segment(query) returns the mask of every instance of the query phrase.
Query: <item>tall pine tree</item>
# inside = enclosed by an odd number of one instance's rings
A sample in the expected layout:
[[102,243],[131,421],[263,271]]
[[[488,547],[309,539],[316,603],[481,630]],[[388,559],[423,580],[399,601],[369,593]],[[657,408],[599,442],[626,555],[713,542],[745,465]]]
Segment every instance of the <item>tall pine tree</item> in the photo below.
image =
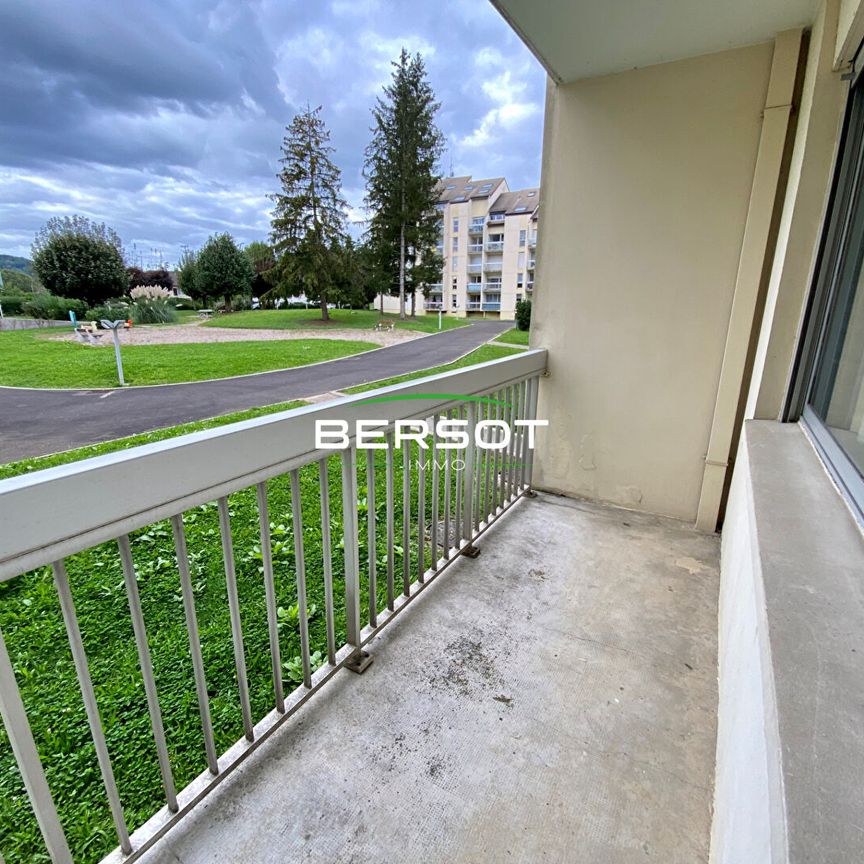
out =
[[338,265],[333,250],[340,247],[345,237],[345,210],[347,206],[342,197],[340,169],[332,162],[329,131],[320,116],[321,106],[313,110],[307,106],[306,111],[296,115],[287,130],[282,145],[282,170],[279,175],[281,191],[272,196],[275,206],[271,222],[271,238],[277,259],[277,282],[273,292],[280,296],[290,296],[302,291],[308,299],[319,303],[323,320],[329,320],[327,303],[335,301],[337,288],[336,274]]
[[415,291],[440,280],[442,261],[436,250],[439,227],[435,206],[437,199],[436,185],[441,178],[436,168],[443,149],[444,138],[434,122],[439,105],[428,81],[422,57],[418,54],[411,57],[404,48],[394,66],[392,80],[373,109],[372,140],[367,148],[364,174],[367,186],[366,203],[371,212],[368,241],[380,269],[389,275],[389,284],[398,290],[400,301],[400,318],[406,318],[406,293],[411,291],[413,316]]

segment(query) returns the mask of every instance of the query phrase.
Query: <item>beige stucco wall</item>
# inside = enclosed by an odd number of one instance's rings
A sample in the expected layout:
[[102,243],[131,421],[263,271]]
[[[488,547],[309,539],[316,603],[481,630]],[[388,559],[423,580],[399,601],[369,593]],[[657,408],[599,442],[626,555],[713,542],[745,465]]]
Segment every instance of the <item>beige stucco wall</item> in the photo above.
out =
[[785,196],[776,245],[745,415],[747,419],[779,419],[790,383],[796,343],[809,287],[830,184],[832,168],[843,115],[847,86],[833,67],[840,0],[828,0],[820,9],[811,32],[807,61]]
[[551,88],[547,104],[542,184],[544,229],[539,238],[532,344],[550,349],[549,374],[541,389],[539,411],[551,424],[538,441],[536,485],[691,520],[696,511],[750,194],[773,51],[773,44],[763,44]]

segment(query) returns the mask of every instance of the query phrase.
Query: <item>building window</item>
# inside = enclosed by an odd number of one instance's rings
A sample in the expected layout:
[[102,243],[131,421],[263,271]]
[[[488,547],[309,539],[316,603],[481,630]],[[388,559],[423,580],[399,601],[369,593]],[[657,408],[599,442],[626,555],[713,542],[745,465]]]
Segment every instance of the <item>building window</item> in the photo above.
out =
[[459,246],[458,237],[453,237],[452,240],[452,249],[453,253],[458,252]]
[[525,251],[519,252],[518,257],[518,268],[524,268],[525,264]]
[[517,304],[522,301],[522,295],[521,293],[517,293],[516,296],[516,302]]
[[454,218],[452,221],[452,229],[453,233],[454,233],[458,232],[459,228],[459,218]]
[[522,288],[524,285],[524,272],[517,272],[517,279],[516,284],[517,288]]
[[450,264],[451,270],[456,270],[458,265],[458,256],[453,256]]
[[451,305],[453,309],[457,308],[457,296],[453,295],[451,299]]
[[522,229],[519,233],[519,246],[524,247],[526,243],[526,230]]
[[455,275],[452,278],[452,290],[455,291],[458,289],[458,279]]
[[864,167],[864,84],[860,79],[851,91],[846,128],[837,164],[837,176],[825,226],[822,250],[811,297],[806,330],[797,371],[792,403],[787,410],[787,419],[794,419],[800,413],[835,479],[855,508],[860,522],[864,525],[864,265],[864,190],[858,178]]

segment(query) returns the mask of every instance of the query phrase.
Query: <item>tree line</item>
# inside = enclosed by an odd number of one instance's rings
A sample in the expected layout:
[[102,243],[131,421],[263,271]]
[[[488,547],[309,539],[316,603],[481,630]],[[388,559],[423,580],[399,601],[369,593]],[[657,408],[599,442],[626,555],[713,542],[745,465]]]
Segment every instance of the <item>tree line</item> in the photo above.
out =
[[[301,295],[319,306],[326,321],[331,305],[368,306],[379,293],[399,296],[400,317],[413,313],[415,292],[441,280],[442,259],[436,251],[439,223],[436,209],[439,162],[444,140],[435,119],[440,106],[429,83],[423,59],[402,49],[389,81],[372,109],[371,139],[364,152],[365,204],[369,213],[366,231],[357,243],[349,235],[341,172],[333,160],[334,149],[320,107],[306,106],[287,126],[281,145],[279,188],[274,195],[269,242],[252,242],[242,249],[228,233],[215,234],[198,250],[185,249],[177,265],[177,289],[199,301],[232,309],[256,295],[264,306]],[[34,274],[50,293],[94,305],[125,296],[130,289],[146,284],[169,289],[175,284],[167,270],[145,271],[125,266],[121,241],[113,229],[80,216],[52,218],[38,233],[32,247]]]

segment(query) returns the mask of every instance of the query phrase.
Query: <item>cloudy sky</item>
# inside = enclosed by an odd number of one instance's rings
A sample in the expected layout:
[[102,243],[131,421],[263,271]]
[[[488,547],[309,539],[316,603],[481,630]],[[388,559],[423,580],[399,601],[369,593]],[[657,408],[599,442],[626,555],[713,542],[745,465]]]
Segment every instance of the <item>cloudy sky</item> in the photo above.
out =
[[3,0],[0,15],[0,252],[28,255],[34,231],[51,216],[78,213],[109,223],[119,231],[130,258],[151,267],[155,249],[170,264],[184,244],[197,248],[212,232],[229,231],[242,242],[266,238],[283,128],[306,102],[323,106],[353,219],[363,219],[362,157],[369,135],[370,109],[402,45],[422,53],[442,107],[438,122],[449,143],[442,169],[477,176],[505,175],[512,189],[538,183],[544,80],[540,67],[486,0],[145,0],[129,4],[108,0]]

